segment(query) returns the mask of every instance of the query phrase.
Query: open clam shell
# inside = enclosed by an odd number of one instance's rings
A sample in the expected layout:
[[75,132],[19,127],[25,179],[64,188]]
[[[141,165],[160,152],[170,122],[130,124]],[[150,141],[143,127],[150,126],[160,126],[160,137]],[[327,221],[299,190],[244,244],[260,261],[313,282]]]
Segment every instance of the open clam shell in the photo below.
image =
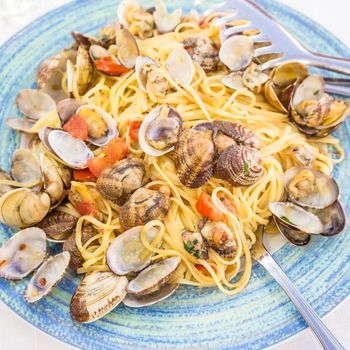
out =
[[113,310],[124,298],[126,294],[126,288],[128,281],[125,276],[118,276],[111,272],[102,272],[96,271],[85,276],[73,296],[70,305],[70,313],[73,319],[80,323],[90,323],[104,316]]
[[272,82],[279,87],[286,87],[298,80],[303,81],[308,75],[308,67],[303,64],[299,62],[289,62],[284,64],[280,65],[273,69],[270,75]]
[[24,278],[41,264],[46,254],[46,236],[44,231],[38,228],[32,227],[18,232],[9,239],[0,249],[0,277],[12,280],[19,280]]
[[[174,150],[175,145],[178,136],[182,128],[182,119],[178,112],[174,109],[166,106],[159,106],[151,111],[145,118],[142,123],[139,132],[139,142],[140,146],[145,153],[151,156],[158,157]],[[162,149],[158,149],[151,144],[150,141],[154,143],[164,143],[165,147]],[[165,107],[168,109],[164,111],[167,115],[162,116]]]
[[243,78],[243,73],[241,72],[233,72],[226,76],[221,80],[224,85],[228,87],[237,91],[241,91],[248,90],[248,89],[244,83]]
[[279,220],[275,217],[274,216],[274,220],[277,227],[280,233],[291,243],[298,246],[304,246],[308,244],[310,242],[311,236],[310,234],[303,232],[299,230],[295,230],[286,225],[285,225]]
[[130,7],[139,8],[141,7],[137,0],[122,0],[119,5],[117,10],[117,14],[118,22],[126,28],[130,27],[129,26],[129,22],[126,17],[126,12],[127,8],[132,8]]
[[[9,185],[1,184],[0,185],[0,198],[5,194],[10,191],[14,189],[15,188]],[[4,170],[0,168],[0,180],[12,180],[11,176]]]
[[[115,238],[110,245],[107,251],[107,263],[112,271],[119,275],[125,275],[133,272],[137,272],[143,269],[151,263],[152,254],[147,255],[148,250],[143,246],[141,239],[141,233],[142,227],[138,226],[126,231]],[[158,234],[158,230],[154,228],[151,229],[146,232],[146,239],[149,244],[151,244]],[[161,242],[157,243],[159,247]]]
[[336,201],[339,195],[339,188],[335,180],[330,176],[310,167],[293,167],[286,172],[284,176],[284,186],[290,200],[291,201],[301,206],[306,207],[321,209],[328,207]]
[[128,68],[132,68],[135,66],[136,60],[139,55],[139,49],[136,41],[133,35],[125,28],[122,28],[117,31],[116,41],[117,51],[117,55],[118,59],[122,65]]
[[158,65],[155,60],[149,57],[145,56],[138,56],[136,60],[135,65],[135,69],[137,81],[139,86],[143,91],[147,93],[147,86],[146,88],[147,80],[147,74],[144,70],[143,67],[152,66],[158,67]]
[[292,203],[288,202],[272,202],[268,205],[270,210],[276,219],[284,225],[296,231],[301,231],[307,234],[322,234],[324,230],[324,226],[320,219],[315,215]]
[[249,66],[253,59],[254,55],[254,43],[252,39],[247,36],[243,35],[236,35],[238,36],[233,36],[226,40],[221,47],[219,53],[219,57],[222,63],[223,63],[232,71],[238,71],[243,69]]
[[22,113],[29,118],[34,120],[38,120],[56,111],[56,104],[54,100],[47,94],[38,90],[32,89],[24,89],[17,95],[16,100],[16,104],[21,113]]
[[181,22],[182,9],[180,8],[176,9],[173,13],[169,13],[165,5],[162,0],[155,0],[155,10],[153,14],[154,19],[156,26],[160,33],[165,33],[173,31],[177,25]]
[[40,267],[35,273],[29,283],[26,289],[25,294],[25,298],[27,302],[32,303],[37,301],[49,294],[53,289],[62,279],[68,267],[70,256],[69,252],[62,252],[62,253],[49,257]]
[[123,304],[129,307],[133,308],[137,308],[149,306],[153,305],[159,302],[164,300],[172,295],[176,291],[179,286],[178,284],[166,284],[157,291],[153,293],[145,295],[141,295],[141,296],[133,294],[127,294],[123,300]]
[[41,176],[40,162],[39,158],[37,154],[31,150],[27,149],[17,149],[13,154],[11,162],[11,171],[10,171],[12,178],[16,181],[23,183],[34,183],[40,181],[42,174]]
[[39,136],[45,147],[50,151],[56,155],[68,166],[75,169],[83,169],[87,167],[87,161],[93,157],[93,153],[87,146],[84,141],[73,137],[66,132],[62,130],[58,129],[53,129],[46,127],[39,131]]
[[180,48],[172,51],[169,55],[165,62],[166,67],[169,73],[174,80],[179,84],[183,86],[189,85],[192,81],[194,74],[194,65],[192,60],[190,56],[184,48]]
[[82,102],[72,98],[68,98],[61,101],[57,104],[57,110],[61,123],[62,126],[75,114],[79,107],[80,107],[85,104],[82,103]]
[[7,118],[6,121],[7,126],[16,131],[25,133],[30,134],[35,134],[38,132],[32,132],[31,130],[35,123],[35,122],[26,118]]
[[118,137],[119,132],[116,123],[112,117],[105,111],[101,108],[93,105],[83,105],[76,110],[76,114],[81,115],[84,110],[89,110],[95,113],[102,120],[106,127],[105,135],[101,137],[93,137],[89,132],[89,127],[94,128],[94,125],[89,125],[89,120],[86,120],[88,127],[88,141],[92,144],[97,146],[102,147],[107,145],[111,139]]
[[127,287],[127,291],[129,294],[144,295],[156,292],[170,280],[174,275],[181,262],[181,257],[175,256],[160,261],[157,263],[151,265],[145,269],[134,279],[130,281]]

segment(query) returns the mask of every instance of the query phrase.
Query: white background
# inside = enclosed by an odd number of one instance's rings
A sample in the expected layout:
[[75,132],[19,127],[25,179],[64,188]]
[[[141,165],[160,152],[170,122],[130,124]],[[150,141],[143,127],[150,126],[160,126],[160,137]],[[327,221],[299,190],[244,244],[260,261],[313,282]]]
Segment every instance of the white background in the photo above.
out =
[[[75,348],[66,345],[38,331],[21,319],[0,302],[0,350],[71,350]],[[349,0],[334,0],[330,1],[320,0],[279,0],[295,8],[321,23],[341,39],[350,47],[350,28],[349,24],[350,4]],[[69,1],[66,0],[0,0],[0,45],[22,27],[34,19],[51,9]],[[350,297],[349,297],[324,318],[326,323],[347,349],[350,349]],[[321,349],[309,330],[305,330],[299,334],[278,345],[270,349],[273,350],[316,350]]]

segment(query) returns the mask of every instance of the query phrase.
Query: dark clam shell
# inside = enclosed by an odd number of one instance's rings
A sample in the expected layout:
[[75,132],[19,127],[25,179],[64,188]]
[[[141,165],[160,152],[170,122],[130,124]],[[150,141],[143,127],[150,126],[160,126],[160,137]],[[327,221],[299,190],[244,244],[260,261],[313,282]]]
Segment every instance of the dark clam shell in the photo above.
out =
[[144,188],[140,188],[133,193],[128,201],[122,206],[120,214],[120,223],[123,228],[131,228],[137,226],[143,225],[152,220],[157,219],[161,220],[167,213],[169,209],[169,199],[167,195],[159,191],[156,191]]
[[258,181],[263,174],[263,170],[261,158],[258,150],[239,145],[232,145],[225,150],[218,159],[217,170],[219,176],[234,186],[249,186]]
[[120,205],[124,204],[133,192],[147,183],[147,179],[145,165],[142,159],[136,158],[127,158],[109,167],[102,172],[97,181],[96,186],[99,193],[104,197],[115,202]]
[[41,222],[36,226],[45,231],[46,235],[51,238],[55,240],[60,240],[68,238],[72,234],[75,229],[77,221],[77,218],[67,213],[62,212],[57,210],[54,210],[47,215],[42,222]]
[[261,143],[255,133],[248,128],[240,124],[227,121],[220,120],[216,120],[212,123],[217,127],[217,129],[226,135],[232,138],[236,143],[244,146],[253,148],[257,148],[257,149],[261,147]]
[[213,174],[213,165],[215,153],[214,144],[212,138],[212,131],[209,130],[205,131],[200,130],[200,131],[194,129],[190,130],[186,129],[181,133],[175,147],[174,158],[177,174],[182,184],[191,188],[198,188],[207,182]]
[[288,226],[283,224],[277,217],[274,217],[275,222],[278,229],[281,234],[290,242],[295,245],[300,246],[304,246],[308,244],[311,238],[311,235],[302,231],[298,230],[295,230]]

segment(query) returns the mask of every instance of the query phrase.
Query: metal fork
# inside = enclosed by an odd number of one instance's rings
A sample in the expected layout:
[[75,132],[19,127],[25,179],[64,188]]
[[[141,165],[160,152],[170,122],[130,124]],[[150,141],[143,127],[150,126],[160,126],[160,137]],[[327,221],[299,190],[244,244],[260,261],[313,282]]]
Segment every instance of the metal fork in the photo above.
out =
[[252,258],[265,268],[282,288],[294,304],[312,330],[324,349],[329,350],[346,350],[339,342],[329,330],[308,302],[303,297],[301,294],[292,283],[287,276],[264,247],[263,242],[264,227],[260,225],[256,233],[257,240],[252,249]]
[[286,62],[297,61],[320,68],[336,72],[350,75],[350,59],[340,58],[312,52],[307,49],[302,45],[280,24],[267,12],[251,0],[229,0],[223,3],[215,5],[210,11],[224,11],[228,9],[235,8],[235,13],[218,19],[216,23],[219,25],[223,25],[237,19],[250,21],[249,23],[235,26],[229,28],[223,27],[221,34],[223,40],[233,35],[252,30],[260,30],[258,34],[251,36],[254,41],[258,43],[269,43],[269,45],[257,48],[255,51],[255,57],[259,57],[267,55],[272,55],[276,57],[261,64],[261,70],[269,69]]

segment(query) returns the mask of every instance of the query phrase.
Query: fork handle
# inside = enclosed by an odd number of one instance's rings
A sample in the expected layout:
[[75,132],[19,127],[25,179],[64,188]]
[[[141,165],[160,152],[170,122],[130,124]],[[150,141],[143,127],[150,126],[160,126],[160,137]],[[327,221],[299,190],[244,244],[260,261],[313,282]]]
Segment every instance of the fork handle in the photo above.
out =
[[304,63],[312,65],[316,67],[336,72],[344,74],[350,75],[350,59],[343,58],[325,55],[324,54],[309,52],[311,53],[305,53],[301,59]]
[[345,350],[344,348],[333,335],[322,321],[308,302],[303,297],[280,267],[273,259],[269,253],[260,258],[258,261],[271,275],[282,288],[289,297],[312,330],[325,350]]

